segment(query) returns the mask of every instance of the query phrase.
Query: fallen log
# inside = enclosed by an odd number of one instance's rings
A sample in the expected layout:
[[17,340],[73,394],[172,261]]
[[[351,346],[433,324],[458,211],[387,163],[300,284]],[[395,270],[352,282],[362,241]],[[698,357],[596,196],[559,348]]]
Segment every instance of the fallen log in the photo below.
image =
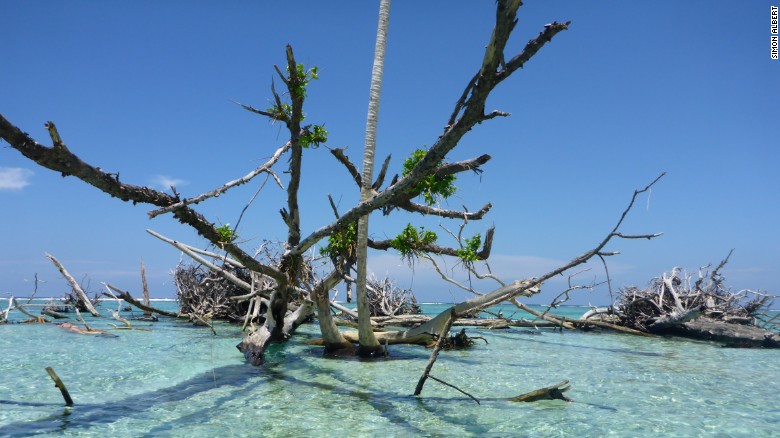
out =
[[562,393],[568,391],[571,387],[568,380],[564,380],[558,384],[539,389],[528,393],[523,394],[513,398],[509,399],[509,401],[518,402],[533,402],[543,400],[553,400],[557,399],[569,402],[574,401]]
[[660,333],[694,339],[719,342],[730,347],[753,348],[780,348],[780,334],[753,326],[740,325],[702,317],[698,319],[664,329]]
[[113,335],[108,335],[105,331],[101,330],[94,329],[88,328],[83,328],[68,322],[63,323],[58,325],[64,329],[78,334],[87,335],[106,335],[111,336]]

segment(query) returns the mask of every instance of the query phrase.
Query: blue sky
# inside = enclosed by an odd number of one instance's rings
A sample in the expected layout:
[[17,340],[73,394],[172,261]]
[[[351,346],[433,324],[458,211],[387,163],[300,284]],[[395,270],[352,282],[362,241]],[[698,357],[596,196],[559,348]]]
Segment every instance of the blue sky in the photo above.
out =
[[[736,249],[724,273],[732,287],[779,292],[780,236],[778,125],[780,118],[780,63],[770,59],[769,2],[712,2],[528,1],[519,14],[520,21],[506,52],[513,56],[549,22],[572,20],[571,29],[560,34],[524,68],[496,89],[487,105],[513,114],[476,127],[448,157],[452,162],[489,152],[493,157],[480,176],[461,174],[458,195],[444,207],[477,209],[489,201],[495,206],[485,220],[468,224],[467,235],[497,225],[491,268],[506,281],[540,274],[594,247],[616,222],[634,190],[669,172],[630,214],[623,230],[628,233],[666,233],[653,241],[615,241],[608,248],[623,253],[609,260],[614,286],[639,285],[677,265],[694,271]],[[5,1],[0,8],[7,19],[0,30],[4,53],[0,68],[0,113],[44,144],[50,143],[43,123],[54,120],[66,144],[85,161],[121,175],[122,181],[165,189],[172,181],[184,196],[194,196],[249,172],[286,140],[284,131],[230,102],[268,107],[274,64],[284,65],[284,45],[292,44],[299,62],[319,67],[320,79],[311,85],[305,110],[311,123],[324,123],[330,134],[329,147],[344,147],[357,163],[362,152],[378,2],[200,2],[101,2]],[[149,206],[121,203],[80,181],[40,168],[4,143],[0,147],[0,296],[29,295],[37,272],[40,295],[61,295],[68,287],[43,254],[49,251],[95,292],[104,280],[137,293],[140,289],[139,262],[144,259],[153,295],[163,298],[175,295],[169,271],[180,261],[179,252],[145,233],[146,228],[204,248],[206,243],[169,216],[148,220]],[[478,68],[494,19],[493,2],[396,1],[392,6],[376,155],[393,154],[392,172],[400,172],[402,161],[413,149],[434,143],[466,83]],[[359,197],[353,182],[324,148],[306,152],[301,196],[304,233],[330,221],[329,192],[345,211]],[[396,278],[402,287],[413,287],[422,301],[461,300],[468,295],[442,282],[421,262],[412,273],[394,254],[373,254],[370,269]],[[285,235],[278,212],[284,200],[282,191],[268,183],[238,229],[248,250]],[[261,179],[200,205],[211,221],[234,224]],[[440,232],[439,223],[456,230],[458,223],[398,214],[388,218],[372,216],[372,236],[379,238],[396,235],[409,220]],[[577,293],[572,303],[608,303],[605,287]],[[565,287],[566,277],[551,281],[532,302],[545,302]],[[604,280],[603,269],[597,265],[577,277],[580,283]]]

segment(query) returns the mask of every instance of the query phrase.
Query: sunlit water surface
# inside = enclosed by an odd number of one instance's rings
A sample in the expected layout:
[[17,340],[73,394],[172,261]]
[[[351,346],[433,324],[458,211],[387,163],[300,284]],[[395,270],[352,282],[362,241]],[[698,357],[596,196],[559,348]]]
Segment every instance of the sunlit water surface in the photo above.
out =
[[[452,389],[429,379],[421,397],[411,396],[431,352],[417,346],[392,346],[387,360],[361,361],[350,358],[322,358],[322,348],[307,346],[306,341],[319,335],[317,325],[303,326],[289,343],[271,348],[264,366],[257,368],[246,365],[235,345],[242,339],[239,326],[216,324],[217,335],[188,323],[161,318],[160,322],[134,324],[151,331],[109,331],[117,337],[76,335],[55,325],[17,324],[0,325],[0,436],[60,435],[105,437],[144,436],[572,436],[780,436],[780,351],[723,348],[710,343],[610,334],[525,329],[491,330],[468,329],[469,334],[487,339],[470,350],[443,352],[431,373],[480,399],[480,405]],[[575,402],[551,401],[515,404],[504,399],[565,380],[571,380],[572,389],[567,393]],[[68,387],[76,405],[68,409],[44,369],[51,365]],[[110,330],[111,318],[87,319],[91,326]],[[568,307],[556,312],[578,317],[586,308]],[[446,307],[427,305],[426,312],[435,312]],[[173,310],[176,303],[156,303]]]

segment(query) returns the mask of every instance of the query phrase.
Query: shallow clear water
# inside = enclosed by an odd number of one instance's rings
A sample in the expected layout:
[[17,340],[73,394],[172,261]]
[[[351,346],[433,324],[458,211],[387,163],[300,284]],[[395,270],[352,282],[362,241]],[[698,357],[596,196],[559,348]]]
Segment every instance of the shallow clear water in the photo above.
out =
[[[431,351],[415,346],[391,346],[389,360],[323,359],[321,348],[305,345],[305,341],[318,335],[317,325],[304,326],[288,344],[272,347],[262,368],[247,367],[235,346],[243,338],[238,327],[217,323],[217,335],[183,322],[162,319],[157,323],[135,323],[152,331],[110,331],[118,337],[76,335],[53,325],[0,324],[0,437],[58,433],[67,436],[477,436],[778,436],[780,432],[780,350],[725,349],[709,343],[609,334],[520,329],[467,331],[488,340],[467,351],[443,351],[431,374],[465,390],[481,400],[480,406],[452,389],[429,379],[420,398],[411,396]],[[573,388],[567,393],[576,402],[548,401],[515,404],[502,399],[569,379]],[[76,406],[64,408],[62,398],[43,368],[52,366],[68,387]],[[92,327],[109,328],[110,318],[88,319]],[[575,317],[587,309],[569,307],[563,311]],[[444,306],[425,306],[430,313]]]

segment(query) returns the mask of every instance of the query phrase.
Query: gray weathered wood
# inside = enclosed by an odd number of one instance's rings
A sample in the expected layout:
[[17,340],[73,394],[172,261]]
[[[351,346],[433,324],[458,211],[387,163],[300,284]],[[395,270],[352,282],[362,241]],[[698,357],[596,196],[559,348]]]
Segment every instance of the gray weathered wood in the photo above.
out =
[[92,303],[78,283],[69,273],[61,263],[53,256],[47,253],[46,256],[55,265],[77,295],[79,299],[88,311],[95,317],[101,317],[100,313],[96,310]]

